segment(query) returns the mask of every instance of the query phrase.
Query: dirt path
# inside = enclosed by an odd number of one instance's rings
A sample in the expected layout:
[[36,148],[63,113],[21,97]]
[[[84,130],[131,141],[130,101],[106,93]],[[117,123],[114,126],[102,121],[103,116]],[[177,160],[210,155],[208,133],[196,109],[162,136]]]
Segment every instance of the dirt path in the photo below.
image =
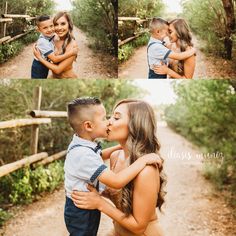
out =
[[[168,178],[166,201],[164,209],[165,213],[160,215],[160,223],[165,232],[165,236],[236,236],[236,232],[235,228],[236,222],[233,218],[229,208],[228,209],[220,194],[215,194],[210,183],[205,180],[201,174],[202,163],[200,158],[195,157],[200,151],[185,139],[171,130],[164,125],[158,127],[158,134],[162,147],[162,154],[165,159],[165,167]],[[50,236],[68,236],[63,221],[63,214],[64,194],[63,187],[59,190],[28,206],[21,208],[16,216],[8,222],[4,229],[3,236],[41,236],[45,235]],[[102,219],[98,236],[106,236],[110,229],[112,229],[112,220],[102,214]],[[190,156],[189,161],[185,158]]]
[[[200,49],[200,44],[198,40],[194,37],[193,39],[194,45],[197,49],[197,56],[195,72],[193,78],[203,79],[207,78],[220,77],[226,78],[228,73],[228,77],[232,77],[232,78],[236,76],[236,72],[233,68],[233,62],[226,61],[219,58],[217,59],[213,57],[205,56],[203,52]],[[134,54],[133,54],[129,60],[119,66],[118,75],[119,73],[119,78],[136,79],[146,79],[148,75],[147,52],[147,47],[143,46],[135,50]],[[225,68],[227,65],[227,69]],[[227,75],[226,73],[227,70]]]
[[[80,78],[106,78],[115,77],[117,73],[114,69],[107,66],[114,60],[111,56],[107,55],[105,57],[100,53],[95,53],[89,48],[88,44],[88,40],[84,32],[75,27],[74,34],[80,50],[78,57],[74,65],[74,69]],[[31,74],[31,67],[33,59],[33,55],[32,50],[33,44],[29,44],[31,45],[26,46],[20,54],[7,62],[1,65],[0,66],[0,78],[30,78]]]

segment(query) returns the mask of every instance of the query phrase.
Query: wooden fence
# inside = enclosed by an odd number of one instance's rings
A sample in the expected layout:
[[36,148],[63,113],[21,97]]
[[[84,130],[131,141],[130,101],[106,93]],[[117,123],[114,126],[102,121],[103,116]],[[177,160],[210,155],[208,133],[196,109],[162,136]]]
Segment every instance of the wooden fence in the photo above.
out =
[[122,25],[128,22],[132,22],[133,24],[133,36],[127,38],[122,40],[120,39],[119,38],[118,45],[119,47],[139,37],[145,33],[147,32],[148,25],[150,20],[149,18],[147,19],[141,19],[137,17],[118,17],[118,22],[119,28],[122,28]]
[[28,114],[32,116],[32,118],[22,119],[13,120],[0,122],[0,130],[3,129],[19,127],[28,126],[32,126],[31,135],[31,144],[30,152],[31,150],[31,155],[27,157],[9,164],[6,164],[0,167],[0,177],[4,176],[10,173],[23,167],[28,166],[34,163],[34,166],[43,165],[47,164],[53,161],[61,158],[66,155],[66,150],[59,152],[49,157],[47,152],[38,153],[38,144],[39,130],[39,126],[43,124],[48,124],[52,122],[52,118],[56,118],[60,117],[65,118],[67,117],[67,112],[57,111],[44,111],[40,110],[42,97],[42,87],[36,87],[34,91],[33,103],[33,109]]
[[27,15],[12,14],[8,14],[8,2],[6,2],[4,13],[3,15],[2,13],[0,20],[0,24],[3,24],[3,36],[4,37],[0,38],[0,44],[4,44],[9,43],[17,39],[22,37],[27,34],[35,30],[36,29],[32,26],[31,28],[25,29],[19,34],[13,36],[9,35],[7,35],[7,28],[9,24],[13,24],[14,23],[14,19],[22,18],[23,19],[27,22],[34,20],[37,17],[34,17]]

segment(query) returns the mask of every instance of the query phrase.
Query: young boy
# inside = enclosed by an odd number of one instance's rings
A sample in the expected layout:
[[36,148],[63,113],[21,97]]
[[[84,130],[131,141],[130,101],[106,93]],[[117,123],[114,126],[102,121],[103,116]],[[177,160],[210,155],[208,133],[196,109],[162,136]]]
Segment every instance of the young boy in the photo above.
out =
[[147,51],[148,63],[149,69],[149,73],[148,78],[151,79],[166,79],[168,75],[164,74],[156,74],[153,69],[154,64],[155,65],[168,64],[168,58],[170,58],[176,60],[182,60],[186,59],[190,57],[196,53],[196,50],[194,49],[189,50],[185,52],[177,53],[174,52],[164,46],[164,41],[163,43],[164,38],[168,36],[168,22],[160,18],[153,18],[151,22],[150,23],[149,30],[150,28],[151,37],[148,44]]
[[[36,22],[36,24],[37,30],[41,33],[37,42],[37,47],[41,53],[43,57],[44,58],[53,62],[54,63],[58,63],[72,56],[77,55],[78,51],[78,48],[74,48],[70,51],[66,52],[62,55],[55,55],[54,50],[54,40],[55,32],[53,22],[50,16],[44,15],[37,17]],[[34,59],[32,64],[31,73],[31,78],[36,79],[40,78],[43,79],[47,78],[49,70],[48,68],[35,58]]]
[[[68,116],[69,122],[75,133],[72,141],[69,145],[64,167],[65,175],[65,181],[66,199],[64,215],[67,228],[71,236],[96,236],[100,221],[100,211],[96,210],[86,210],[77,208],[74,204],[71,198],[71,194],[73,190],[84,191],[88,191],[87,184],[93,185],[100,193],[105,189],[105,185],[114,188],[119,189],[127,184],[148,164],[157,163],[161,164],[161,159],[156,155],[150,154],[140,158],[130,166],[124,170],[116,174],[108,169],[104,163],[101,156],[101,147],[93,141],[97,138],[106,138],[107,134],[108,122],[106,118],[106,110],[98,98],[77,98],[68,104]],[[110,154],[120,147],[109,148]],[[103,159],[107,158],[108,153],[106,151],[106,157]]]

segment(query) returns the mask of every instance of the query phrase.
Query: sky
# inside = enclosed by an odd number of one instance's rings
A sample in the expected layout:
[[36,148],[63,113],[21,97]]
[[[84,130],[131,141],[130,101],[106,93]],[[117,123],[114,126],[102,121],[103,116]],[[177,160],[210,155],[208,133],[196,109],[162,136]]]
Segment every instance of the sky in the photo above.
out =
[[72,8],[71,0],[55,0],[53,1],[57,4],[56,9],[57,11],[66,10],[71,10]]
[[144,97],[143,99],[148,102],[152,105],[156,105],[167,104],[175,103],[176,97],[171,85],[171,81],[169,80],[157,80],[159,81],[153,80],[142,80],[138,79],[133,82],[137,85],[137,86],[147,91],[149,94]]
[[162,1],[166,4],[167,8],[167,11],[170,12],[180,13],[182,12],[182,8],[180,4],[181,0],[164,0]]

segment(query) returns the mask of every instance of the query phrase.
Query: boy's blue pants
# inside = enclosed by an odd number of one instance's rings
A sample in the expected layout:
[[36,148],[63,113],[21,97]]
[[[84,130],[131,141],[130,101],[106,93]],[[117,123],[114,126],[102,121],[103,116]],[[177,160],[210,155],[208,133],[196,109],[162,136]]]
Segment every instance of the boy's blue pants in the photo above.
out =
[[41,62],[34,59],[33,64],[32,62],[31,73],[31,78],[34,79],[46,79],[48,75],[49,71],[49,69],[41,63]]
[[70,198],[66,197],[66,200],[64,214],[65,223],[68,231],[70,234],[70,236],[96,236],[97,234],[98,228],[99,226],[101,213],[97,210],[87,210],[81,209],[76,207],[73,202]]
[[149,69],[148,79],[167,79],[167,75],[165,74],[156,74],[153,70]]

